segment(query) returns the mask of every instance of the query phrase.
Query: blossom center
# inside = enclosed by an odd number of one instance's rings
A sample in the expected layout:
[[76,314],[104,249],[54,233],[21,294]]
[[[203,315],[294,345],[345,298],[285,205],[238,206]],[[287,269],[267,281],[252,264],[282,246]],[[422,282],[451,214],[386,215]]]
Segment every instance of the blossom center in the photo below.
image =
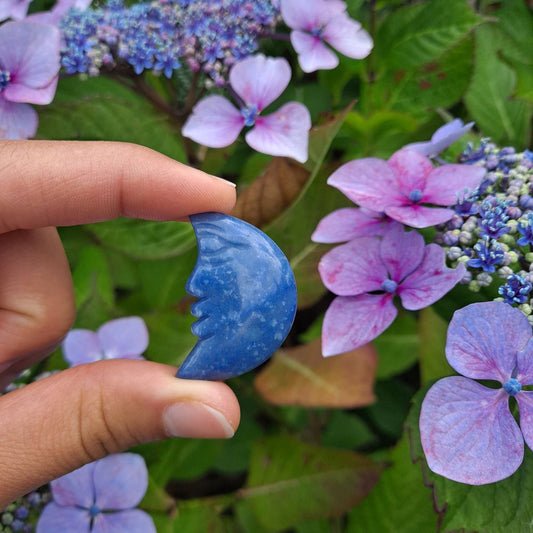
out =
[[515,378],[511,378],[505,383],[503,385],[504,390],[511,396],[515,396],[522,388],[522,386],[520,382],[516,379]]
[[101,511],[99,507],[95,505],[92,505],[89,509],[90,516],[94,518],[96,516],[101,513]]
[[314,28],[310,30],[310,34],[315,37],[321,39],[322,39],[323,32],[323,28]]
[[0,92],[4,90],[9,84],[11,80],[11,76],[9,71],[0,69]]
[[385,279],[380,287],[386,292],[390,293],[394,293],[396,290],[398,284],[394,281],[390,279]]
[[257,117],[259,113],[256,105],[250,104],[240,109],[240,111],[245,120],[244,125],[250,127],[254,125]]
[[422,191],[418,189],[413,189],[409,194],[409,200],[414,203],[415,203],[419,202],[422,198]]

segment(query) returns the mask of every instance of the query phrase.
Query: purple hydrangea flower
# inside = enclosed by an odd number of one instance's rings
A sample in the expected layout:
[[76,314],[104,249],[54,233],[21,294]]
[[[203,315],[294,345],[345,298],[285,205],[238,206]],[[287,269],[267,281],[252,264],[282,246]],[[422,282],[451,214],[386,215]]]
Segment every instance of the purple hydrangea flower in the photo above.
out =
[[50,483],[53,501],[45,507],[37,523],[37,533],[78,532],[93,533],[116,532],[141,533],[157,533],[151,517],[145,512],[135,508],[141,501],[148,487],[148,473],[144,459],[139,454],[123,453],[109,456],[84,466]]
[[308,134],[311,126],[310,113],[304,105],[296,102],[288,103],[272,114],[263,117],[259,114],[282,93],[290,81],[291,71],[288,62],[282,58],[268,58],[260,54],[243,59],[233,66],[229,76],[231,88],[240,101],[239,110],[225,97],[215,95],[209,96],[203,99],[195,106],[182,131],[183,135],[206,146],[217,148],[231,145],[245,126],[253,128],[245,134],[246,141],[253,149],[270,155],[291,157],[303,163],[307,160]]
[[381,236],[388,230],[389,226],[395,222],[384,214],[363,208],[342,208],[329,214],[320,221],[311,237],[312,241],[320,243],[335,243],[346,242],[362,236]]
[[471,122],[465,125],[461,119],[455,119],[439,128],[434,133],[430,141],[413,143],[406,145],[403,149],[408,149],[419,153],[428,157],[432,157],[436,156],[456,141],[472,128],[475,122]]
[[99,328],[97,332],[84,329],[73,329],[67,335],[62,345],[64,357],[71,366],[107,359],[144,359],[141,354],[145,351],[148,345],[148,331],[143,319],[139,317],[127,317],[113,320],[106,323]]
[[54,27],[27,21],[8,22],[0,26],[0,139],[25,139],[35,135],[38,123],[37,112],[27,103],[40,104],[49,104],[55,95],[60,65],[60,35],[58,30]]
[[361,237],[331,250],[319,262],[319,271],[324,285],[337,295],[326,312],[322,332],[322,350],[324,357],[346,352],[368,343],[390,326],[398,313],[392,299],[396,294],[400,297],[403,307],[409,310],[419,310],[437,301],[461,280],[466,270],[463,264],[454,269],[446,268],[444,250],[436,244],[425,245],[423,237],[416,231],[405,232],[400,224],[393,224],[381,239],[377,237]]
[[[522,312],[502,302],[486,302],[472,304],[455,312],[448,330],[446,353],[449,364],[463,376],[444,377],[433,385],[423,400],[420,421],[421,442],[430,470],[452,480],[473,485],[479,485],[496,482],[513,474],[523,461],[524,441],[533,450],[533,391],[522,391],[523,386],[533,384],[533,342],[530,323]],[[520,411],[520,427],[509,409],[509,396],[515,397]],[[494,389],[477,383],[474,379],[499,381],[503,387]]]
[[20,20],[25,18],[29,6],[32,0],[0,0],[0,21],[10,18],[16,20]]
[[321,69],[334,69],[340,61],[337,56],[324,42],[349,58],[360,59],[365,58],[370,52],[373,46],[373,42],[369,34],[362,28],[360,23],[350,18],[346,12],[346,3],[340,0],[281,0],[280,7],[283,20],[292,30],[290,36],[291,42],[298,55],[299,64],[304,72],[311,72]]
[[390,217],[404,224],[417,228],[422,228],[446,222],[454,216],[454,209],[429,207],[424,204],[433,204],[441,206],[452,206],[466,190],[472,191],[479,185],[485,173],[483,168],[470,165],[446,164],[435,168],[427,157],[411,150],[403,149],[398,151],[387,161],[375,158],[365,158],[348,162],[335,171],[328,179],[328,183],[343,192],[349,199],[366,208],[383,212]]

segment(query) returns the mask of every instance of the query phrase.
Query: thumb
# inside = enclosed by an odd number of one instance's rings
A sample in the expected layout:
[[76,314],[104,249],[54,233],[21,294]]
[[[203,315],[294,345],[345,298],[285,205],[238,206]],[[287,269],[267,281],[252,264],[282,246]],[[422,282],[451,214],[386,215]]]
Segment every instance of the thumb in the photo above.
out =
[[0,509],[22,495],[47,482],[108,454],[119,452],[141,443],[171,437],[212,438],[232,437],[240,419],[239,406],[233,392],[224,383],[179,379],[175,377],[176,368],[152,362],[129,360],[107,360],[75,367],[29,385],[0,397],[0,418],[3,427],[0,460],[2,467],[2,482],[0,486]]

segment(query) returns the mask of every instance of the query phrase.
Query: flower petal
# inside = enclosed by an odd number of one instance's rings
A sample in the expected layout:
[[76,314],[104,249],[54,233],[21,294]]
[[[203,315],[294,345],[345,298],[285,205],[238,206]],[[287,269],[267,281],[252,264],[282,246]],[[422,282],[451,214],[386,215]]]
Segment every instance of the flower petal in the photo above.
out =
[[94,463],[95,504],[102,510],[120,510],[129,509],[137,506],[144,496],[148,486],[148,471],[143,457],[133,453],[121,453],[108,456]]
[[297,30],[293,30],[290,35],[291,43],[298,55],[298,60],[301,68],[304,72],[309,73],[318,70],[328,70],[333,69],[339,64],[339,60],[336,54],[327,47],[320,38]]
[[519,467],[523,459],[523,438],[519,428],[508,407],[508,395],[501,389],[496,390],[485,387],[472,380],[459,376],[443,378],[432,386],[423,401],[420,418],[420,430],[422,445],[430,469],[436,473],[455,481],[472,485],[479,485],[496,482],[512,475]]
[[381,258],[387,269],[390,275],[391,279],[398,283],[418,268],[424,256],[425,244],[422,235],[415,231],[405,232],[401,224],[395,224],[386,232],[380,246],[380,252]]
[[321,258],[318,267],[321,278],[325,286],[334,293],[341,296],[353,296],[377,290],[382,290],[382,282],[388,278],[387,270],[380,257],[380,239],[376,237],[362,237],[332,249]]
[[283,106],[275,112],[265,117],[258,117],[254,128],[245,135],[246,142],[257,151],[271,155],[290,157],[302,163],[308,159],[308,147],[309,131],[311,127],[311,120],[309,112],[303,104],[292,102]]
[[128,358],[128,356],[139,356],[145,351],[148,346],[149,338],[147,327],[143,319],[139,317],[126,317],[113,320],[106,323],[100,327],[97,333],[105,358]]
[[370,211],[362,208],[343,208],[332,212],[326,216],[320,221],[311,237],[312,241],[320,243],[331,243],[346,242],[358,237],[367,236],[375,236],[382,235],[387,229],[391,221],[379,213]]
[[427,182],[423,201],[434,204],[447,206],[454,205],[459,199],[463,197],[465,190],[472,191],[479,186],[486,172],[484,168],[473,165],[447,164],[436,168],[431,171],[427,178]]
[[236,63],[232,68],[229,75],[230,85],[240,98],[247,104],[255,104],[259,113],[266,107],[280,96],[288,85],[291,78],[291,70],[288,61],[283,58],[274,58],[266,57],[262,54],[257,54],[246,58]]
[[54,500],[58,505],[65,506],[74,506],[83,507],[87,509],[94,503],[95,494],[94,492],[93,475],[95,463],[90,463],[51,482],[50,484]]
[[525,347],[524,350],[517,352],[517,372],[516,379],[523,385],[529,385],[533,384],[533,337],[530,338]]
[[394,169],[398,190],[407,198],[413,190],[418,190],[422,192],[422,202],[426,202],[424,193],[426,186],[427,177],[434,167],[429,159],[419,153],[408,150],[404,148],[394,153],[388,161],[388,164]]
[[531,327],[528,320],[521,311],[505,303],[492,301],[471,304],[455,312],[449,325],[447,338],[446,355],[449,363],[457,372],[474,379],[488,379],[497,380],[504,383],[510,378],[517,362],[516,353],[524,348],[531,336]]
[[373,45],[372,37],[362,28],[360,23],[352,19],[345,13],[341,13],[330,20],[326,25],[323,32],[323,39],[327,42],[334,48],[344,55],[351,58],[360,59],[367,57],[372,49]]
[[397,309],[393,306],[391,294],[364,294],[359,296],[347,297],[339,296],[333,300],[326,312],[322,329],[322,352],[324,357],[332,356],[350,351],[367,343],[379,336],[383,331],[387,329],[394,320],[397,314]]
[[157,533],[154,522],[150,515],[143,511],[135,509],[111,513],[98,514],[95,518],[91,533]]
[[343,1],[337,0],[281,0],[280,5],[281,14],[284,21],[290,28],[302,30],[310,31],[322,28],[331,18],[345,11],[346,5]]
[[383,160],[375,158],[365,158],[351,161],[341,166],[328,178],[327,183],[332,186],[337,188],[351,200],[363,207],[380,212],[392,205],[403,205],[403,198],[398,193],[395,175],[391,166]]
[[94,362],[103,359],[102,349],[97,334],[92,331],[83,329],[74,329],[68,333],[62,345],[63,355],[66,361],[72,366]]
[[218,148],[228,146],[234,142],[237,138],[244,125],[244,118],[238,110],[225,98],[217,95],[213,95],[205,98],[198,102],[193,109],[192,113],[187,120],[182,130],[183,135],[199,143],[209,147]]
[[461,119],[455,119],[439,128],[435,131],[430,141],[413,143],[404,146],[404,148],[420,153],[428,157],[432,157],[437,155],[457,140],[473,127],[474,121],[464,125]]
[[64,532],[89,533],[91,518],[88,510],[71,506],[65,507],[52,502],[44,508],[39,517],[36,529],[36,533],[53,533]]
[[8,100],[15,102],[27,102],[42,105],[46,105],[52,102],[56,91],[58,80],[58,76],[55,76],[48,85],[36,89],[20,83],[10,83],[4,91],[3,96]]
[[428,306],[434,303],[447,293],[464,277],[466,269],[462,263],[453,269],[446,267],[445,258],[445,250],[436,244],[430,244],[424,247],[424,256],[421,262],[415,271],[406,278],[398,287],[397,291],[402,301],[402,305],[409,310],[418,310]]
[[[46,88],[58,74],[60,66],[60,34],[58,29],[52,26],[26,21],[19,22],[8,22],[0,27],[0,68],[10,71],[11,81],[5,92],[9,94],[11,87],[21,85],[35,89]],[[27,103],[50,103],[28,100]],[[12,99],[8,95],[6,99]]]
[[0,140],[21,140],[30,138],[36,135],[38,124],[38,116],[35,110],[28,104],[10,102],[6,100],[0,94]]
[[452,209],[426,207],[418,204],[409,204],[411,205],[393,206],[386,207],[384,210],[387,215],[397,221],[414,228],[424,228],[443,223],[451,219],[455,213]]
[[524,438],[529,448],[533,450],[533,391],[520,391],[515,397],[518,403],[520,416],[520,427]]

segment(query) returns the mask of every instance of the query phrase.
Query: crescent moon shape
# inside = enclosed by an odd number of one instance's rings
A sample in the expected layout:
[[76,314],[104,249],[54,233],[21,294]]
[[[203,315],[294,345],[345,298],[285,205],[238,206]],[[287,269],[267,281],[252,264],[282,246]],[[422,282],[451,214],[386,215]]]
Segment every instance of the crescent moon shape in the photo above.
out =
[[296,313],[297,296],[294,275],[287,259],[277,245],[264,233],[250,224],[236,218],[218,213],[203,213],[190,216],[198,244],[198,259],[186,286],[187,292],[199,299],[191,307],[191,314],[199,319],[190,327],[198,341],[177,372],[178,378],[212,380],[224,380],[244,373],[256,367],[268,359],[284,341],[290,330]]

